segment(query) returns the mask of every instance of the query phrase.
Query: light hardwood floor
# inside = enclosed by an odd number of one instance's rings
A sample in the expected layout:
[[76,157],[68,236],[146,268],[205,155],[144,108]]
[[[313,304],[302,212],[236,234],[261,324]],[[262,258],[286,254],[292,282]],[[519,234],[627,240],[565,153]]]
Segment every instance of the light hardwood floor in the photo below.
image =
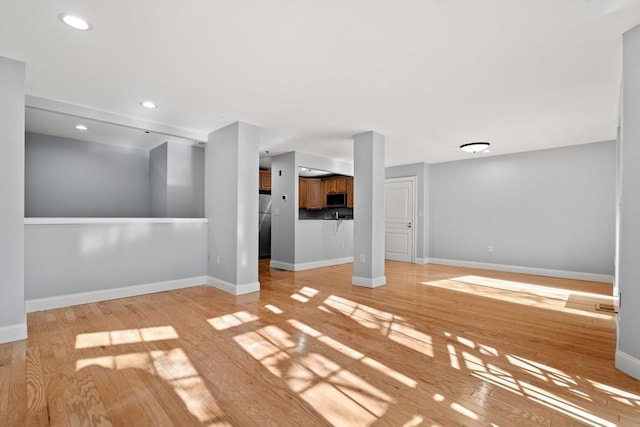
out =
[[265,260],[260,262],[261,293],[235,297],[205,286],[28,314],[29,340],[0,345],[0,426],[45,425],[159,426],[214,425],[259,426],[339,425],[444,426],[457,425],[640,426],[640,383],[614,368],[615,334],[613,316],[595,310],[594,304],[611,302],[611,285],[450,267],[386,262],[388,285],[373,290],[351,286],[351,264],[293,273],[269,269]]

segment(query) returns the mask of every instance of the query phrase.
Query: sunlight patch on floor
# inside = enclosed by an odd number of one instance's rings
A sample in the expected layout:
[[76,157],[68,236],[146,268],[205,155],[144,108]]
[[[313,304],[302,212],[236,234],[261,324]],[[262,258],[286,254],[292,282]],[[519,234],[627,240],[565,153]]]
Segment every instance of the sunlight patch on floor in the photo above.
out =
[[[91,366],[112,370],[124,370],[133,369],[137,371],[142,371],[159,378],[169,384],[182,401],[189,412],[205,425],[230,425],[223,420],[224,414],[209,391],[204,380],[200,376],[184,351],[178,347],[170,350],[153,350],[149,352],[139,352],[80,359],[76,361],[76,372]],[[126,334],[127,339],[131,338],[131,334]]]
[[614,297],[599,294],[576,291],[495,279],[477,276],[462,276],[454,278],[425,282],[421,282],[421,284],[498,300],[513,303],[551,310],[559,311],[589,317],[610,320],[613,316],[595,311],[595,301],[613,305]]
[[173,339],[179,338],[179,336],[173,327],[169,326],[163,326],[161,327],[153,327],[134,329],[106,331],[78,334],[76,337],[75,349],[79,349],[124,344],[128,344]]
[[208,323],[212,325],[215,329],[219,331],[227,329],[251,322],[259,320],[259,317],[245,311],[238,311],[238,312],[221,316],[215,318],[207,319]]
[[323,303],[325,305],[350,318],[365,328],[378,330],[384,335],[391,340],[406,347],[430,357],[434,357],[432,338],[428,335],[415,329],[401,318],[391,313],[387,312],[334,295],[330,295]]
[[[326,344],[331,341],[321,338],[329,338],[312,328],[294,319],[287,322],[303,333],[297,341],[289,334],[277,326],[271,325],[249,332],[235,336],[234,341],[275,376],[284,380],[290,389],[297,393],[321,415],[332,424],[341,425],[349,424],[370,425],[383,415],[395,400],[365,380],[346,369],[324,355],[314,352],[300,354],[300,340],[317,339]],[[369,364],[382,369],[387,367],[369,359]],[[344,346],[338,346],[345,352],[350,353]]]

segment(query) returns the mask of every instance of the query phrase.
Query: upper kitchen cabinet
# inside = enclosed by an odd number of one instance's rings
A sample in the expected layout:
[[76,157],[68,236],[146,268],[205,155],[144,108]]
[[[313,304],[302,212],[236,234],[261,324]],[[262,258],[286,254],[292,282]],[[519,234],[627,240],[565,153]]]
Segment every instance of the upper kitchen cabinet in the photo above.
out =
[[299,184],[298,190],[299,198],[299,208],[307,209],[307,203],[308,185],[307,181],[309,181],[305,178],[300,177],[298,178]]
[[353,200],[354,191],[353,188],[353,184],[354,180],[353,177],[347,177],[346,182],[347,205],[348,208],[353,208],[354,205]]
[[263,190],[270,191],[271,189],[271,171],[269,170],[260,170],[259,173],[259,190]]
[[307,188],[306,195],[306,209],[314,210],[318,210],[324,207],[325,196],[322,190],[323,188],[322,181],[319,179],[306,179]]

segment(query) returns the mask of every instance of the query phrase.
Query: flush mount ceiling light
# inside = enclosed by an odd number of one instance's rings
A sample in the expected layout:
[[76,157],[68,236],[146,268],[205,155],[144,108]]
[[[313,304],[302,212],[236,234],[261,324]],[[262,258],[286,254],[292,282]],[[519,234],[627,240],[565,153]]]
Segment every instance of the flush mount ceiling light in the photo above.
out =
[[476,153],[481,152],[487,149],[490,145],[490,143],[486,142],[470,142],[472,143],[467,143],[460,146],[460,149],[466,152],[475,154]]
[[60,20],[67,25],[72,28],[83,31],[89,31],[92,27],[87,21],[80,17],[75,15],[64,13],[58,15]]
[[150,101],[144,101],[140,102],[140,105],[144,107],[149,109],[153,109],[157,108],[157,106],[154,102]]
[[84,131],[88,130],[88,127],[84,125],[80,124],[79,124],[75,126],[75,129],[82,131]]

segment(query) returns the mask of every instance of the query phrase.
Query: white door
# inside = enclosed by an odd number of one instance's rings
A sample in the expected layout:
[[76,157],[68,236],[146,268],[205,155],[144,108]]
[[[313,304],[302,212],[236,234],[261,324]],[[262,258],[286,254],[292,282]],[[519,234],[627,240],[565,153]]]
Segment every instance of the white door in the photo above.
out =
[[414,189],[416,184],[415,177],[388,179],[385,183],[385,258],[391,260],[398,261],[411,262],[415,261],[414,247],[415,235],[414,213],[415,205],[415,194]]

